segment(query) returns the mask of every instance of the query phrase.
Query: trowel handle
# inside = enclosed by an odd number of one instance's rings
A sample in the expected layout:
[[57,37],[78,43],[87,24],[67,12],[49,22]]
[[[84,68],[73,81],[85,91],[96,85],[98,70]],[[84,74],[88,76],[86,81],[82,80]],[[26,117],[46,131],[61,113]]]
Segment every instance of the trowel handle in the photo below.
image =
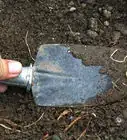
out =
[[0,83],[7,84],[5,85],[9,85],[12,86],[10,85],[15,86],[26,87],[26,88],[28,92],[31,88],[32,82],[32,78],[33,68],[31,64],[29,67],[24,67],[23,66],[22,71],[18,77],[6,80],[0,81]]

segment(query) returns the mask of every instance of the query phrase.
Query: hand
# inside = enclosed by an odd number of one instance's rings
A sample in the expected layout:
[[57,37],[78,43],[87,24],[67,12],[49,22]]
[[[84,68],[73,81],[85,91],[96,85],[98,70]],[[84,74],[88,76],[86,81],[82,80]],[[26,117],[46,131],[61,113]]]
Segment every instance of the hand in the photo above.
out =
[[[22,66],[20,62],[11,60],[4,59],[0,59],[0,80],[3,80],[16,77],[19,75],[22,69]],[[0,92],[5,92],[7,88],[7,86],[2,84],[0,84]]]

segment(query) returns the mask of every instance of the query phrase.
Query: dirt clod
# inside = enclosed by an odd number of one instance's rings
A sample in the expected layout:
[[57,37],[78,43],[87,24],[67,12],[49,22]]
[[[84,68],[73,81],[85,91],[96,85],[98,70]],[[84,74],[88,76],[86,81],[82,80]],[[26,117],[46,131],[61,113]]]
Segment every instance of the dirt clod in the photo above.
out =
[[110,18],[111,16],[111,12],[106,9],[103,10],[103,14],[106,18]]
[[120,31],[123,35],[127,35],[127,26],[123,24],[119,23],[116,23],[115,26],[118,31]]
[[107,26],[109,26],[109,22],[108,21],[104,21],[104,25]]
[[74,2],[72,1],[70,1],[69,4],[70,6],[74,6]]
[[117,43],[119,39],[121,35],[122,34],[118,31],[114,31],[112,37],[112,41],[116,43],[116,41]]
[[89,24],[89,28],[93,30],[94,31],[98,31],[98,24],[97,19],[92,17],[91,19],[90,17]]
[[71,7],[70,10],[70,12],[72,12],[76,11],[76,8],[75,7]]
[[82,3],[81,5],[83,9],[84,8],[87,6],[86,3]]
[[94,39],[95,38],[98,36],[98,33],[94,31],[90,30],[87,31],[88,36]]

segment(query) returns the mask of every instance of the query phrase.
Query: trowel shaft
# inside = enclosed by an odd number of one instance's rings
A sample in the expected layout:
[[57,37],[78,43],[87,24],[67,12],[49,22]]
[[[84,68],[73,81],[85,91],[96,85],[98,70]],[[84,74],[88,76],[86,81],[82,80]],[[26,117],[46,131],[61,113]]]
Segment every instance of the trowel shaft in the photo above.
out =
[[28,92],[31,88],[32,82],[32,78],[33,68],[31,64],[29,67],[24,67],[23,66],[22,71],[18,77],[6,80],[0,81],[0,83],[2,83],[8,85],[12,85],[21,87],[25,87],[27,90]]

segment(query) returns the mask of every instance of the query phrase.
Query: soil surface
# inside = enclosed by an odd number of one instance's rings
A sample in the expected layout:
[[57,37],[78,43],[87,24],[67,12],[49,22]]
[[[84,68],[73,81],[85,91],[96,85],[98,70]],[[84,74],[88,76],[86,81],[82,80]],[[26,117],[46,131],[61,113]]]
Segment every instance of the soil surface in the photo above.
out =
[[[110,55],[118,48],[119,50],[115,53],[113,57],[118,60],[123,60],[127,53],[127,1],[125,0],[57,0],[8,0],[4,1],[0,0],[0,51],[3,58],[19,60],[25,67],[31,63],[34,63],[31,58],[24,38],[27,37],[27,42],[31,50],[32,56],[35,58],[39,45],[48,43],[77,44],[77,46],[71,45],[72,52],[77,57],[81,58],[85,64],[92,65],[102,65],[105,67],[100,71],[109,74],[113,80],[113,89],[110,89],[108,93],[103,95],[98,95],[96,99],[87,105],[76,108],[70,108],[40,107],[35,104],[31,93],[27,93],[25,89],[14,87],[9,87],[6,93],[0,95],[0,140],[42,140],[46,139],[59,140],[74,140],[78,139],[85,140],[127,140],[127,92],[126,94],[127,86],[127,80],[125,75],[127,68],[126,60],[120,63],[111,60]],[[64,115],[59,120],[58,118],[63,111]],[[73,122],[74,124],[67,130],[68,125]],[[42,115],[43,115],[39,120],[37,119]],[[77,119],[77,121],[73,120]]]

